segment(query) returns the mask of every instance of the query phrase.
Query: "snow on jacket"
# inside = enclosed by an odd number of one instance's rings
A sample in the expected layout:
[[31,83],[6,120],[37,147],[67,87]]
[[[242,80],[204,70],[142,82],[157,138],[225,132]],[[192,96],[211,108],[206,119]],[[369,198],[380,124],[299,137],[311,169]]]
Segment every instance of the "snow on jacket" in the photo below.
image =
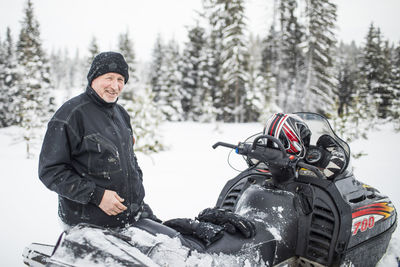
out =
[[[59,215],[63,222],[70,225],[74,225],[81,222],[85,222],[107,227],[123,227],[126,223],[132,223],[142,205],[145,193],[142,181],[142,173],[133,150],[133,136],[129,116],[121,106],[115,103],[108,103],[101,99],[89,85],[86,92],[64,103],[49,122],[42,148],[39,161],[39,176],[42,182],[51,190],[56,192],[59,196]],[[124,199],[123,203],[128,209],[116,216],[109,216],[98,207],[101,201],[105,189],[113,190]]]

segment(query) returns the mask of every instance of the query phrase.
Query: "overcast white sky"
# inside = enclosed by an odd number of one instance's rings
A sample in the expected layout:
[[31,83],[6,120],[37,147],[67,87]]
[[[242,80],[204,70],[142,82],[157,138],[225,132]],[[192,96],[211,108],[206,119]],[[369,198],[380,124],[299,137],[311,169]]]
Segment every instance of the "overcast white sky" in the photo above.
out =
[[[173,37],[181,42],[185,40],[187,32],[185,26],[192,25],[196,16],[195,10],[201,10],[201,0],[63,0],[33,0],[36,16],[41,26],[41,36],[46,49],[69,47],[71,54],[79,47],[81,54],[86,53],[91,37],[96,35],[101,50],[113,50],[116,46],[116,37],[128,29],[134,42],[136,54],[139,60],[148,60],[157,34],[161,33],[166,41]],[[363,42],[369,26],[371,22],[380,27],[385,38],[397,43],[400,39],[400,0],[336,0],[338,7],[338,39],[347,42],[354,40],[359,44]],[[26,0],[0,0],[0,38],[4,39],[6,28],[9,25],[16,40],[20,28],[20,24]],[[268,24],[271,20],[271,13],[273,0],[248,0],[247,12],[251,31],[263,35],[268,28]]]

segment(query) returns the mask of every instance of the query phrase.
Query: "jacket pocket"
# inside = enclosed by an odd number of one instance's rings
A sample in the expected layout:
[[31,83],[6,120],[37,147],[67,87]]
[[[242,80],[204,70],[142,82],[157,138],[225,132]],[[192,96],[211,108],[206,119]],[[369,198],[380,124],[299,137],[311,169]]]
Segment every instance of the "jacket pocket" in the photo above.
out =
[[110,174],[122,171],[121,165],[120,158],[117,147],[110,141],[108,139],[97,133],[83,137],[86,149],[88,153],[88,174],[91,175],[102,176],[106,178],[110,178]]

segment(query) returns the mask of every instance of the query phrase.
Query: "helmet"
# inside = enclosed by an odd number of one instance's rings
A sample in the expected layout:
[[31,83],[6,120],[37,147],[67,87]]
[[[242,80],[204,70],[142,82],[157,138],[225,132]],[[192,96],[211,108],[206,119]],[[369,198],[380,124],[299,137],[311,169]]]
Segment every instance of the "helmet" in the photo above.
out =
[[264,135],[269,135],[276,138],[280,140],[288,153],[296,155],[302,158],[304,157],[306,152],[306,147],[310,145],[311,132],[309,128],[305,122],[296,114],[292,114],[276,113],[268,120],[264,129]]

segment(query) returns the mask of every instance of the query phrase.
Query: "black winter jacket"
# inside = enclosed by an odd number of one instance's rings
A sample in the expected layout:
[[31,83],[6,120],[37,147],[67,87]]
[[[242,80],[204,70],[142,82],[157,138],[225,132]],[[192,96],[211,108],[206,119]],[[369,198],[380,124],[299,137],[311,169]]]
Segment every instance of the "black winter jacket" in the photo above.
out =
[[[122,227],[134,221],[135,217],[141,207],[145,193],[142,182],[142,173],[133,150],[133,135],[129,115],[121,106],[115,103],[108,103],[101,99],[89,85],[86,92],[66,102],[55,114],[48,124],[39,160],[39,176],[42,182],[51,190],[59,194],[59,215],[63,222],[69,225],[74,225],[81,222],[90,223],[106,227]],[[101,201],[105,189],[113,190],[124,199],[123,203],[128,209],[116,216],[109,216],[98,207]]]

